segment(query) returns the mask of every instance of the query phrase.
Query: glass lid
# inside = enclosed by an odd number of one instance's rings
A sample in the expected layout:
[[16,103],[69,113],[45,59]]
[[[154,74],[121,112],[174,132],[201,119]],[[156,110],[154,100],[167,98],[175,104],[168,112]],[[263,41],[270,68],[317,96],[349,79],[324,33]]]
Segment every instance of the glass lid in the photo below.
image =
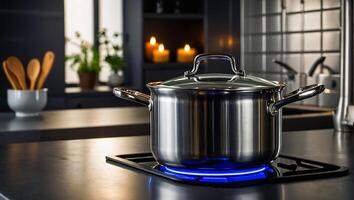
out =
[[[269,81],[258,77],[246,75],[244,71],[236,66],[235,60],[232,56],[224,54],[200,54],[195,57],[193,69],[190,71],[185,72],[184,76],[177,77],[163,82],[154,83],[150,83],[149,86],[155,87],[154,86],[167,88],[184,89],[207,90],[226,90],[249,91],[257,91],[267,89],[277,88],[285,86],[284,84],[279,82],[273,81]],[[217,74],[213,73],[205,74],[197,74],[198,68],[201,61],[206,59],[220,59],[227,60],[230,62],[232,69],[235,74]]]

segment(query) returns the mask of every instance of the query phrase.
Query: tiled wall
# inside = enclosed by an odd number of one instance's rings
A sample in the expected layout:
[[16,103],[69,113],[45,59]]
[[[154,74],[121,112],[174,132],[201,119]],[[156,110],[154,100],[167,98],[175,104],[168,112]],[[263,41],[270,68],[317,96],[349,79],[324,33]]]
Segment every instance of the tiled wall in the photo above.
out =
[[[241,52],[242,50],[243,65],[248,72],[270,79],[287,81],[290,86],[288,90],[294,89],[300,86],[299,75],[296,76],[295,81],[291,82],[287,80],[286,72],[272,62],[273,59],[279,59],[287,63],[299,72],[307,73],[311,65],[318,57],[322,55],[326,56],[325,64],[329,66],[336,71],[339,72],[340,46],[340,0],[243,0],[241,5],[243,9],[242,43]],[[307,77],[307,84],[316,82],[316,78]]]

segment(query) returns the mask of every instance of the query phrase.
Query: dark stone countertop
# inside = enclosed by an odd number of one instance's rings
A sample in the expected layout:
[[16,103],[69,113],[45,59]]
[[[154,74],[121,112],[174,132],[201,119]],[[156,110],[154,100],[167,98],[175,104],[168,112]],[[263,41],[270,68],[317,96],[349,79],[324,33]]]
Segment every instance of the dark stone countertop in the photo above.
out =
[[15,117],[14,113],[0,113],[0,144],[18,142],[29,142],[55,140],[72,139],[82,139],[89,138],[110,137],[138,135],[145,135],[149,134],[149,113],[147,108],[143,107],[122,107],[118,108],[104,108],[82,109],[75,109],[48,111],[43,111],[39,117],[23,117],[21,118]]
[[[76,140],[0,145],[0,193],[10,199],[122,199],[126,200],[145,199],[243,199],[342,199],[354,199],[354,174],[343,177],[322,179],[276,184],[267,184],[255,186],[228,188],[218,188],[186,185],[167,181],[153,176],[153,182],[149,186],[149,175],[140,173],[106,163],[105,155],[132,153],[141,153],[149,150],[149,141],[147,136],[137,136],[135,137],[127,137],[96,139]],[[346,166],[350,168],[354,168],[354,133],[335,133],[331,130],[323,130],[319,131],[284,132],[282,153],[315,160]]]

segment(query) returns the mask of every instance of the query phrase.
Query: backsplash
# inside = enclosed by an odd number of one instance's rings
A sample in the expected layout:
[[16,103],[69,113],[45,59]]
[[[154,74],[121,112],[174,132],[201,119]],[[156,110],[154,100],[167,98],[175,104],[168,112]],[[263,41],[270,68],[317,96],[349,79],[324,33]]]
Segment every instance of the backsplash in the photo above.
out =
[[[302,78],[301,82],[299,77],[308,74],[309,69],[315,60],[322,56],[326,57],[324,64],[332,68],[335,72],[339,73],[340,53],[340,12],[341,0],[242,0],[241,3],[243,23],[242,25],[242,37],[241,48],[243,65],[250,73],[270,79],[277,80],[282,80],[288,82],[288,91],[298,88],[301,85],[309,84],[317,82],[317,75],[321,69],[316,70],[314,77]],[[288,72],[272,62],[273,59],[278,59],[288,64],[298,72],[294,81],[289,81]],[[308,104],[315,104],[314,100],[308,102]]]

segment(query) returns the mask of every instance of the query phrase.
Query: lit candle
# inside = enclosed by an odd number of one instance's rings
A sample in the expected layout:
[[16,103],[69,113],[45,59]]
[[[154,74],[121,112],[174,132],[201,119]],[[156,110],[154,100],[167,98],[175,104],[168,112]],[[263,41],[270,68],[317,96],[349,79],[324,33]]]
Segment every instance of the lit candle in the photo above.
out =
[[194,58],[196,55],[196,50],[195,48],[191,48],[189,44],[187,44],[183,47],[185,48],[179,48],[177,51],[177,61],[180,62],[192,62]]
[[154,63],[167,62],[169,61],[169,57],[170,51],[166,49],[164,49],[164,45],[162,44],[161,43],[158,47],[158,49],[153,51],[153,61]]
[[155,37],[153,35],[151,38],[150,36],[150,41],[148,42],[146,42],[145,47],[145,54],[146,58],[148,61],[152,61],[152,55],[154,50],[158,49],[158,44]]

